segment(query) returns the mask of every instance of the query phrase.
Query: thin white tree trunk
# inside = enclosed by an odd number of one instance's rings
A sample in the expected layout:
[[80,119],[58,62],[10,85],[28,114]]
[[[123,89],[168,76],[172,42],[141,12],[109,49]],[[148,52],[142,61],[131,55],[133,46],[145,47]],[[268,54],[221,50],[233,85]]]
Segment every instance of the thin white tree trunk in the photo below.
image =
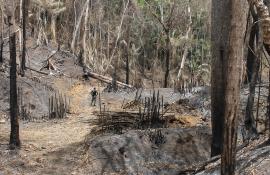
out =
[[[75,22],[73,23],[77,24],[77,13],[76,4],[76,0],[74,0],[73,6],[74,10],[74,16]],[[74,28],[74,32],[76,28],[76,27],[75,25]]]
[[52,15],[51,20],[51,26],[52,38],[53,42],[57,44],[56,33],[56,18],[57,16],[56,15]]
[[89,18],[89,3],[88,3],[86,8],[84,20],[84,27],[83,42],[83,47],[84,53],[83,60],[83,64],[86,64],[87,54],[87,46],[86,41],[88,34],[89,26],[88,22]]
[[73,53],[75,52],[75,48],[77,40],[78,34],[80,27],[83,15],[85,11],[87,6],[89,6],[86,4],[89,4],[89,0],[87,0],[84,5],[81,12],[76,24],[75,23],[75,28],[73,32],[73,36],[71,44],[71,49],[73,52]]
[[124,9],[120,23],[120,25],[118,27],[118,31],[116,40],[115,45],[115,46],[109,59],[109,61],[105,69],[106,72],[111,64],[111,62],[114,56],[116,49],[117,48],[119,39],[121,35],[121,31],[123,22],[126,12],[128,8],[129,3],[130,1],[128,0]]
[[[185,61],[188,54],[188,50],[190,46],[190,45],[188,42],[185,46],[184,52],[182,58],[179,70],[177,75],[177,79],[178,81],[181,77],[182,71],[184,67]],[[192,25],[191,27],[192,23],[191,14],[190,6],[188,6],[189,20],[189,24],[188,29],[184,38],[187,40],[189,39],[189,34],[190,36]]]
[[19,51],[21,55],[22,51],[23,43],[23,37],[22,32],[23,28],[22,30],[23,16],[23,1],[25,0],[20,0],[20,26],[21,26],[19,30]]
[[107,32],[108,33],[107,40],[107,57],[109,60],[110,54],[110,27],[108,23],[108,27]]

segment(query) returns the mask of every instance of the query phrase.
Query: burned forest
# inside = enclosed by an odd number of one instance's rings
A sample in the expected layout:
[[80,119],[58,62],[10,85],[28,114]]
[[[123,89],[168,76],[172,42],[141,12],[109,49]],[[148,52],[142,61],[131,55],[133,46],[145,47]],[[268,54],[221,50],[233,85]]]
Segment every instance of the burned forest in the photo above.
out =
[[270,175],[270,11],[270,0],[39,0],[0,0],[0,175],[255,175]]

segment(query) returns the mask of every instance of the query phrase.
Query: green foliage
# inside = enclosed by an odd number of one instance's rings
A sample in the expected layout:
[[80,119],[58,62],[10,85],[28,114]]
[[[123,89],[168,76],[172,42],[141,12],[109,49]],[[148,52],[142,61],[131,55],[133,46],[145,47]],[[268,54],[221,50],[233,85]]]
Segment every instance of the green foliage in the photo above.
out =
[[208,14],[205,12],[197,12],[196,14],[192,16],[193,25],[192,23],[193,33],[192,46],[190,50],[189,49],[188,62],[188,67],[191,72],[197,72],[197,73],[202,75],[203,74],[208,77],[210,77],[210,67],[208,66],[201,66],[204,65],[209,65],[211,56],[210,51],[210,40],[209,35],[207,29],[207,20]]
[[140,7],[144,7],[145,5],[145,0],[137,0],[137,2]]

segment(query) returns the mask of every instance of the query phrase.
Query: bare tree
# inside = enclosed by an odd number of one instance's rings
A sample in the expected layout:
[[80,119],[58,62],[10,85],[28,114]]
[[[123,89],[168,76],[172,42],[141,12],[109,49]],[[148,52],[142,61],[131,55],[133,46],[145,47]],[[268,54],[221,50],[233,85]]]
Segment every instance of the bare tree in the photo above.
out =
[[228,3],[222,0],[213,0],[212,3],[212,18],[211,16],[212,22],[211,28],[212,58],[211,63],[212,67],[211,78],[211,111],[212,133],[211,156],[215,156],[221,154],[222,151],[223,141],[224,113],[225,85],[225,67],[228,55],[228,51],[225,49],[229,47],[228,46],[227,38],[229,37],[229,29],[228,27],[230,23],[230,18],[228,14],[230,9]]
[[[3,10],[4,9],[0,8],[1,14],[1,22],[0,20],[1,24],[0,29],[1,29],[0,38],[0,63],[3,63],[3,49],[4,43],[3,38],[4,30],[3,32],[4,28],[4,19]],[[2,7],[2,4],[1,5]]]
[[241,61],[243,57],[243,50],[245,26],[247,10],[247,4],[245,0],[236,1],[236,0],[225,1],[221,0],[214,0],[212,3],[212,31],[211,35],[212,49],[212,68],[211,91],[211,103],[212,125],[212,136],[213,134],[211,149],[211,156],[215,156],[222,153],[222,167],[221,174],[234,174],[235,158],[235,152],[237,133],[238,107],[240,88]]
[[246,108],[245,121],[245,126],[246,132],[244,136],[244,141],[248,141],[251,137],[256,137],[257,135],[257,131],[253,111],[255,92],[256,85],[258,78],[260,66],[260,56],[262,52],[263,46],[262,36],[260,35],[259,34],[259,24],[257,23],[258,19],[258,17],[253,6],[250,9],[253,18],[253,22],[250,34],[249,45],[247,59],[247,79],[249,82],[249,94]]
[[161,15],[159,16],[157,15],[153,9],[152,9],[147,1],[144,1],[148,4],[149,8],[150,11],[154,18],[159,22],[162,27],[165,34],[165,55],[164,53],[165,61],[165,66],[166,66],[164,79],[164,83],[163,87],[165,88],[168,87],[168,83],[170,71],[170,66],[171,48],[170,35],[172,31],[171,31],[173,28],[173,17],[175,10],[175,3],[177,2],[173,1],[173,2],[170,6],[169,15],[167,19],[168,20],[164,20],[163,12],[163,8],[161,4],[160,7],[160,11]]
[[[269,88],[268,93],[267,102],[267,111],[266,115],[268,116],[266,116],[268,120],[268,129],[269,127],[268,132],[268,142],[270,145],[270,88]],[[270,87],[270,69],[269,67],[268,74],[268,82],[269,80],[268,84],[269,86]]]
[[[262,0],[250,0],[249,2],[252,7],[254,5],[257,11],[258,17],[261,22],[262,30],[263,42],[266,52],[267,50],[268,55],[270,55],[270,17],[269,10],[268,8],[270,4],[269,0],[264,1]],[[269,127],[270,125],[270,90],[269,88],[268,101],[267,113],[269,120]],[[269,81],[270,79],[270,73],[269,75]],[[270,134],[269,133],[269,138],[270,138]],[[266,5],[265,3],[266,1]],[[269,140],[270,143],[270,139]]]
[[[75,19],[77,19],[75,22],[76,22],[75,25],[74,29],[73,34],[71,45],[71,48],[74,53],[75,53],[76,48],[76,44],[79,36],[78,35],[81,25],[83,17],[83,15],[84,15],[87,8],[89,8],[89,0],[87,0],[83,6],[83,7],[78,18],[75,16]],[[75,5],[75,2],[74,3]]]
[[26,63],[26,26],[28,15],[28,1],[30,0],[21,0],[20,6],[21,5],[20,9],[21,17],[21,27],[22,25],[21,34],[21,39],[20,43],[21,47],[21,69],[20,67],[21,76],[24,76],[26,67],[25,65]]
[[7,18],[9,29],[9,38],[10,58],[10,120],[11,124],[10,143],[10,149],[14,149],[20,147],[21,144],[19,136],[19,126],[18,115],[17,110],[18,112],[17,95],[17,73],[16,52],[16,27],[14,11],[16,11],[11,7],[15,7],[14,2],[12,4],[12,1],[9,5],[9,3],[6,4],[9,9],[7,14]]
[[[187,41],[187,44],[185,46],[184,51],[181,62],[179,70],[177,75],[177,79],[178,81],[181,77],[183,68],[184,68],[185,61],[187,57],[190,46],[190,45]],[[183,37],[187,40],[189,39],[192,28],[192,22],[191,9],[189,4],[188,8],[189,18],[189,22],[188,29],[185,36]]]
[[247,1],[243,0],[230,0],[229,5],[229,11],[227,11],[227,15],[231,17],[230,20],[229,27],[228,46],[225,50],[228,50],[227,62],[225,66],[225,85],[224,112],[224,129],[223,146],[221,160],[221,175],[231,175],[235,174],[236,158],[235,159],[236,153],[237,134],[238,116],[239,114],[238,109],[240,97],[240,86],[241,66],[242,58],[243,60],[244,41],[247,17],[248,6]]

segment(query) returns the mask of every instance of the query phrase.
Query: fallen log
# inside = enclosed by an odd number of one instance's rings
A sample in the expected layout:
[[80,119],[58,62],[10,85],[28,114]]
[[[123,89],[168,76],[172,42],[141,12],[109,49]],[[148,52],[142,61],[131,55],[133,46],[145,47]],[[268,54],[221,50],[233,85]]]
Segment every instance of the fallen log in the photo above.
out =
[[[103,76],[92,72],[87,72],[87,75],[95,79],[97,79],[103,82],[108,83],[108,84],[112,82],[112,78],[110,77]],[[119,87],[126,88],[133,88],[133,86],[129,85],[119,81],[116,81],[116,82]]]
[[30,67],[27,67],[25,68],[35,72],[45,75],[49,75],[49,73],[44,72],[37,70],[34,69]]
[[197,164],[193,165],[183,168],[182,169],[180,172],[177,172],[181,175],[190,174],[195,174],[199,172],[201,172],[206,169],[207,165],[208,165],[219,160],[220,159],[220,155],[213,157],[205,162],[204,162]]

